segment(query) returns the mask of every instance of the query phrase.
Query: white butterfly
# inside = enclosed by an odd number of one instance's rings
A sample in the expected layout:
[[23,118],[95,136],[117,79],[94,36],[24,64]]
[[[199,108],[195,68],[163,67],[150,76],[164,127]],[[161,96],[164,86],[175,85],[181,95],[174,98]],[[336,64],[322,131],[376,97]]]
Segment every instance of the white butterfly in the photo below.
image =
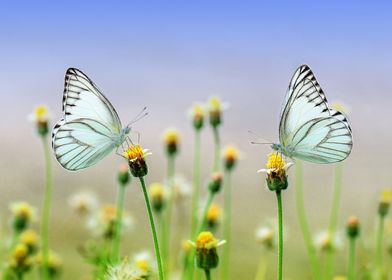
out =
[[353,145],[351,128],[346,118],[342,113],[329,108],[327,102],[325,95],[310,68],[306,65],[302,65],[297,69],[292,78],[281,110],[279,129],[279,136],[280,144],[273,144],[272,148],[290,158],[295,158],[316,163],[332,163],[344,160],[350,153]]
[[130,131],[130,124],[123,128],[117,112],[109,101],[101,92],[95,84],[81,71],[75,68],[70,68],[66,71],[65,78],[65,86],[63,96],[63,118],[54,126],[52,134],[52,146],[56,157],[59,163],[66,169],[74,171],[86,168],[95,164],[110,153],[114,149],[119,147],[126,139]]

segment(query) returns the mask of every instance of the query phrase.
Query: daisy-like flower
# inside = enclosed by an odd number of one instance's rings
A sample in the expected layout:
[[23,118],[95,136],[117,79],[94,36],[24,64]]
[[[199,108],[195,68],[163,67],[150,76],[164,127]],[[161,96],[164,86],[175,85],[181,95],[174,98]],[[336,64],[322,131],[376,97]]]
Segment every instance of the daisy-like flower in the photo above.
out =
[[268,156],[268,160],[266,166],[268,168],[259,170],[257,171],[268,174],[266,180],[268,188],[272,191],[280,191],[285,189],[288,187],[288,183],[287,176],[286,172],[290,166],[293,166],[291,162],[287,163],[281,155],[281,154],[274,152]]
[[216,239],[212,233],[208,231],[200,233],[197,238],[196,244],[192,244],[196,247],[196,258],[198,267],[205,270],[209,270],[217,267],[219,263],[219,257],[217,253],[217,248],[225,243],[224,239],[220,241]]
[[178,130],[174,128],[169,128],[164,132],[163,136],[163,140],[165,145],[166,151],[169,156],[173,156],[177,154],[179,146],[180,138]]
[[83,216],[93,213],[97,208],[98,206],[98,200],[96,194],[91,191],[84,190],[78,192],[74,194],[69,198],[68,202],[71,208],[72,208],[79,214]]
[[126,258],[119,264],[113,265],[109,265],[104,279],[107,280],[129,280],[144,279],[142,278],[136,278],[136,274],[134,269],[129,262],[127,258]]
[[29,115],[28,119],[34,122],[35,122],[39,135],[43,136],[47,135],[49,131],[48,126],[50,116],[49,111],[47,107],[43,105],[38,105],[34,110],[33,114]]
[[315,235],[314,242],[315,246],[321,251],[327,251],[341,249],[343,248],[343,239],[341,233],[337,232],[332,237],[328,231],[321,231]]
[[133,145],[132,143],[124,153],[125,158],[128,160],[129,167],[131,172],[134,177],[144,177],[148,172],[148,168],[145,159],[148,155],[151,155],[151,152],[147,149],[143,149],[140,144]]
[[223,155],[224,165],[227,171],[231,171],[235,166],[237,162],[239,157],[239,153],[238,149],[234,146],[233,145],[229,145],[225,147],[223,151]]
[[134,255],[133,260],[133,264],[134,270],[137,275],[143,276],[144,277],[139,279],[150,279],[154,274],[155,276],[156,270],[155,265],[153,259],[148,251],[142,251]]
[[382,191],[380,196],[378,212],[380,216],[385,217],[388,213],[392,200],[392,190],[390,189],[386,189]]
[[152,205],[154,210],[158,213],[160,213],[165,206],[166,200],[166,195],[164,186],[160,183],[152,183],[149,187],[149,194],[151,202]]
[[204,123],[205,115],[205,107],[203,104],[199,103],[194,103],[191,109],[189,114],[191,118],[193,123],[193,127],[197,130],[199,130],[203,127]]
[[276,231],[274,227],[268,224],[267,224],[258,228],[255,233],[255,237],[257,242],[263,245],[268,249],[274,248],[277,242],[277,236]]
[[36,209],[26,202],[18,202],[10,204],[10,208],[13,216],[12,220],[12,224],[15,231],[19,233],[26,229],[31,222],[36,219]]
[[21,243],[16,245],[11,254],[11,258],[10,258],[8,263],[8,267],[12,270],[18,275],[22,275],[29,270],[32,266],[32,259],[29,254],[29,250],[27,246]]
[[[89,219],[88,223],[88,227],[92,230],[95,235],[103,237],[107,239],[113,239],[116,228],[116,224],[117,212],[116,206],[111,204],[105,204],[100,207],[99,211]],[[132,227],[134,222],[132,216],[128,213],[124,211],[122,222],[122,230],[124,231]]]
[[221,217],[221,213],[222,211],[220,206],[216,203],[212,203],[208,209],[206,217],[208,226],[213,229],[214,228],[219,224],[219,221]]
[[212,127],[217,127],[222,123],[222,119],[221,114],[222,116],[222,111],[227,108],[227,105],[221,102],[220,98],[217,96],[211,96],[208,101],[208,107],[209,113],[210,123]]

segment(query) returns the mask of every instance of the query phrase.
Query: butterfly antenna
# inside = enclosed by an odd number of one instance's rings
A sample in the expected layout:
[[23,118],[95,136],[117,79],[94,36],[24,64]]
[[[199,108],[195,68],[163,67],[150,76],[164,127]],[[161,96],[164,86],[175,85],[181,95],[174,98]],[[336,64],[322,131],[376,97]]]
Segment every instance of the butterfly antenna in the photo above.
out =
[[129,127],[146,116],[148,115],[147,109],[146,105],[135,117],[131,122],[127,124],[127,127]]
[[261,140],[262,141],[252,141],[249,143],[254,144],[271,145],[274,143],[265,140],[259,135],[254,132],[250,130],[248,130],[248,133],[252,134],[252,135],[257,137],[257,138]]

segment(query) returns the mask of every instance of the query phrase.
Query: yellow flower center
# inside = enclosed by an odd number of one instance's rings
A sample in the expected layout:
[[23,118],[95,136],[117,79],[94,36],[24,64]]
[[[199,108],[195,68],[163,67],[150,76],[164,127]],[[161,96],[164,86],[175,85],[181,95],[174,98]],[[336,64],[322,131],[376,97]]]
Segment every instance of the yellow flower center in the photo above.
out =
[[25,217],[28,218],[32,216],[33,210],[31,206],[27,203],[25,202],[21,202],[16,204],[12,207],[12,211],[15,216]]
[[176,144],[179,140],[179,135],[177,130],[173,128],[171,128],[167,130],[166,131],[164,134],[164,140],[167,145],[172,144]]
[[38,242],[38,237],[35,231],[31,230],[27,230],[21,234],[20,239],[22,243],[27,245],[30,246],[36,245]]
[[137,267],[142,270],[144,271],[148,271],[149,267],[149,262],[145,259],[139,259],[135,261]]
[[285,169],[285,165],[286,165],[285,161],[281,155],[278,153],[274,152],[269,155],[267,165],[266,165],[268,169],[272,169],[279,170]]
[[138,159],[142,159],[145,157],[145,153],[140,145],[139,144],[137,145],[130,145],[125,153],[125,155],[129,160],[133,161]]
[[238,151],[234,146],[230,145],[231,146],[227,146],[224,151],[224,158],[227,160],[236,160],[238,157],[239,153]]
[[212,96],[212,98],[211,96],[208,102],[210,106],[212,112],[213,111],[221,111],[221,102],[220,98],[216,96]]
[[201,232],[198,236],[196,243],[196,247],[199,249],[210,249],[216,247],[217,247],[217,243],[218,243],[214,236],[211,232]]
[[14,259],[15,258],[18,261],[24,260],[27,257],[28,253],[28,249],[26,245],[22,244],[18,244],[15,248],[12,255]]
[[220,215],[221,210],[218,204],[214,203],[209,208],[207,214],[207,219],[211,221],[211,220],[214,221],[218,219]]
[[115,220],[116,218],[116,207],[114,205],[108,204],[104,204],[106,205],[103,205],[101,211],[103,220]]
[[39,121],[47,121],[48,115],[48,110],[46,106],[40,105],[35,108],[34,115],[36,120]]
[[192,108],[192,112],[193,118],[198,119],[199,119],[203,118],[205,114],[203,106],[199,104],[194,104]]
[[156,198],[161,199],[163,197],[164,191],[163,185],[159,183],[154,183],[150,185],[149,191],[151,198]]
[[380,199],[380,202],[384,204],[389,204],[387,205],[391,204],[392,200],[392,190],[388,189],[387,189],[383,191],[382,191]]

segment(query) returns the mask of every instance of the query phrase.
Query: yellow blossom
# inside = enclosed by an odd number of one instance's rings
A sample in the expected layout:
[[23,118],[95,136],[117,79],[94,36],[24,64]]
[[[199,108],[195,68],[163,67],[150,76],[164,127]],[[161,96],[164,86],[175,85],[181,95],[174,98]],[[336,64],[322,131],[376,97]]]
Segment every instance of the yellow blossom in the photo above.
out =
[[211,232],[207,231],[208,232],[201,232],[198,236],[196,243],[196,247],[199,249],[209,249],[216,248],[218,244],[218,241]]
[[151,154],[148,149],[142,149],[141,145],[137,144],[138,145],[130,145],[124,154],[124,155],[128,160],[132,162],[138,160],[143,159],[147,156]]
[[163,139],[166,145],[171,145],[178,144],[180,136],[179,138],[179,135],[178,130],[174,128],[169,128],[164,132],[163,137]]
[[212,203],[207,212],[207,219],[209,223],[212,222],[216,222],[219,218],[221,214],[221,209],[219,205],[215,203]]
[[12,253],[12,258],[18,263],[20,263],[24,261],[28,256],[28,247],[24,244],[17,244],[14,249]]
[[149,188],[149,193],[151,198],[154,199],[163,199],[164,195],[164,186],[160,183],[152,183]]
[[391,204],[392,200],[392,190],[390,189],[385,189],[385,190],[381,192],[380,201],[380,203]]
[[38,244],[38,240],[39,240],[37,233],[33,230],[30,229],[25,231],[20,235],[20,241],[21,243],[26,245],[30,248],[36,248]]
[[34,110],[34,118],[37,123],[43,123],[48,122],[49,116],[49,112],[47,107],[43,105],[38,105]]
[[219,97],[217,96],[211,96],[208,101],[210,112],[214,111],[216,112],[220,112],[222,108],[222,103]]
[[19,202],[11,204],[11,210],[14,216],[17,217],[24,217],[30,219],[35,215],[35,210],[31,205],[26,202]]
[[269,169],[280,170],[285,169],[286,164],[284,159],[283,158],[279,153],[273,152],[268,156],[268,160],[266,166]]

